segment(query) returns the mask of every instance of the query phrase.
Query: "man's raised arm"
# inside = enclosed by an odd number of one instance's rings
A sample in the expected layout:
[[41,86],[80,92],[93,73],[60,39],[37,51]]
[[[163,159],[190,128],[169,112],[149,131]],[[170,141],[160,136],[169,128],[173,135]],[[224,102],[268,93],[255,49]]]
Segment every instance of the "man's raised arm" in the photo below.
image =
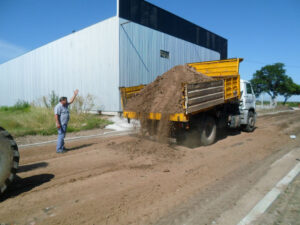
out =
[[76,98],[76,97],[78,94],[79,90],[77,88],[74,92],[74,94],[72,98],[70,100],[69,104],[72,104]]

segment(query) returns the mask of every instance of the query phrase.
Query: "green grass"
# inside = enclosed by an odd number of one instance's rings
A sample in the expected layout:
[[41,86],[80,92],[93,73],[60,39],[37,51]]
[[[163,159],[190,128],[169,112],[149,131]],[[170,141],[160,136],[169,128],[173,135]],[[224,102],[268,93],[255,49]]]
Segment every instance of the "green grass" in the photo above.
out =
[[[300,106],[300,102],[286,102],[286,105],[290,107],[299,107]],[[279,102],[278,104],[283,105],[283,102]]]
[[[44,108],[40,107],[34,107],[24,102],[21,102],[12,107],[0,107],[0,126],[7,130],[15,137],[30,135],[49,135],[56,134],[57,130],[55,124],[54,114],[53,109]],[[96,128],[103,128],[107,125],[112,123],[98,115],[94,115],[85,113],[78,114],[71,111],[70,120],[68,126],[68,132],[75,132],[83,130],[88,130]]]
[[[300,106],[300,102],[286,102],[285,106],[290,107],[298,107]],[[264,101],[264,105],[268,105],[271,103],[268,101]],[[278,103],[277,101],[278,106],[283,105],[283,102],[279,101]],[[261,101],[257,100],[259,101],[256,101],[257,106],[258,105],[261,105]]]

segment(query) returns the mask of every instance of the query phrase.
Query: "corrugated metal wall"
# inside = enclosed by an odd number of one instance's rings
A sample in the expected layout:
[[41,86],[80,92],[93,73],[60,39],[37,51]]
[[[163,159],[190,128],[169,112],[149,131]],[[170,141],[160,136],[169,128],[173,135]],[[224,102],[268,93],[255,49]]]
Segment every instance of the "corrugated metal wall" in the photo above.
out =
[[119,111],[119,88],[118,31],[118,17],[113,17],[55,41],[48,44],[10,61],[0,65],[0,105],[13,105],[18,100],[35,101],[43,96],[48,96],[52,90],[61,96],[71,96],[74,89],[79,88],[82,95],[91,94],[96,96],[96,101],[97,109],[101,109],[105,111]]
[[[219,53],[191,43],[140,25],[120,18],[120,86],[130,86],[142,84],[146,84],[153,81],[157,76],[162,74],[171,68],[176,65],[183,64],[189,62],[196,62],[214,60],[220,60],[220,55]],[[160,50],[168,51],[170,54],[170,58],[168,59],[160,57]]]
[[[35,101],[49,95],[53,89],[59,96],[71,96],[74,89],[79,88],[82,95],[91,94],[96,97],[96,108],[104,111],[115,112],[121,110],[119,88],[121,86],[130,86],[152,82],[156,77],[176,65],[191,62],[195,62],[220,59],[220,54],[216,52],[180,39],[117,17],[113,17],[48,44],[10,61],[0,65],[0,105],[11,106],[19,100]],[[169,51],[170,59],[160,58],[160,50]]]

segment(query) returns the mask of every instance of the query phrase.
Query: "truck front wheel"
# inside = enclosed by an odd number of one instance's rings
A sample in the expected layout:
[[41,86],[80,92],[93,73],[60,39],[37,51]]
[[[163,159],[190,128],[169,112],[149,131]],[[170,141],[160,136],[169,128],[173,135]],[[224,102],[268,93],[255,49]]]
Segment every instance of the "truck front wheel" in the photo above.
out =
[[200,126],[200,140],[202,145],[205,146],[213,144],[215,142],[216,138],[217,129],[216,122],[215,118],[209,115],[206,115],[202,120]]
[[253,132],[255,128],[255,115],[253,111],[249,111],[248,116],[247,125],[244,125],[243,127],[243,131],[248,132]]

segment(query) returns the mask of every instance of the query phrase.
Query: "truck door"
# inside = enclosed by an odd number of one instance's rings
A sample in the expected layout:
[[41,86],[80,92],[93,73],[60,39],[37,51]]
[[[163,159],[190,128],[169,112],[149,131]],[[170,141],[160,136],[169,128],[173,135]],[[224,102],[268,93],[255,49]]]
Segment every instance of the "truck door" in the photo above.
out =
[[256,101],[254,93],[252,87],[250,83],[246,82],[245,84],[246,86],[246,90],[245,90],[246,92],[244,96],[245,98],[245,107],[246,109],[255,108],[255,101]]

